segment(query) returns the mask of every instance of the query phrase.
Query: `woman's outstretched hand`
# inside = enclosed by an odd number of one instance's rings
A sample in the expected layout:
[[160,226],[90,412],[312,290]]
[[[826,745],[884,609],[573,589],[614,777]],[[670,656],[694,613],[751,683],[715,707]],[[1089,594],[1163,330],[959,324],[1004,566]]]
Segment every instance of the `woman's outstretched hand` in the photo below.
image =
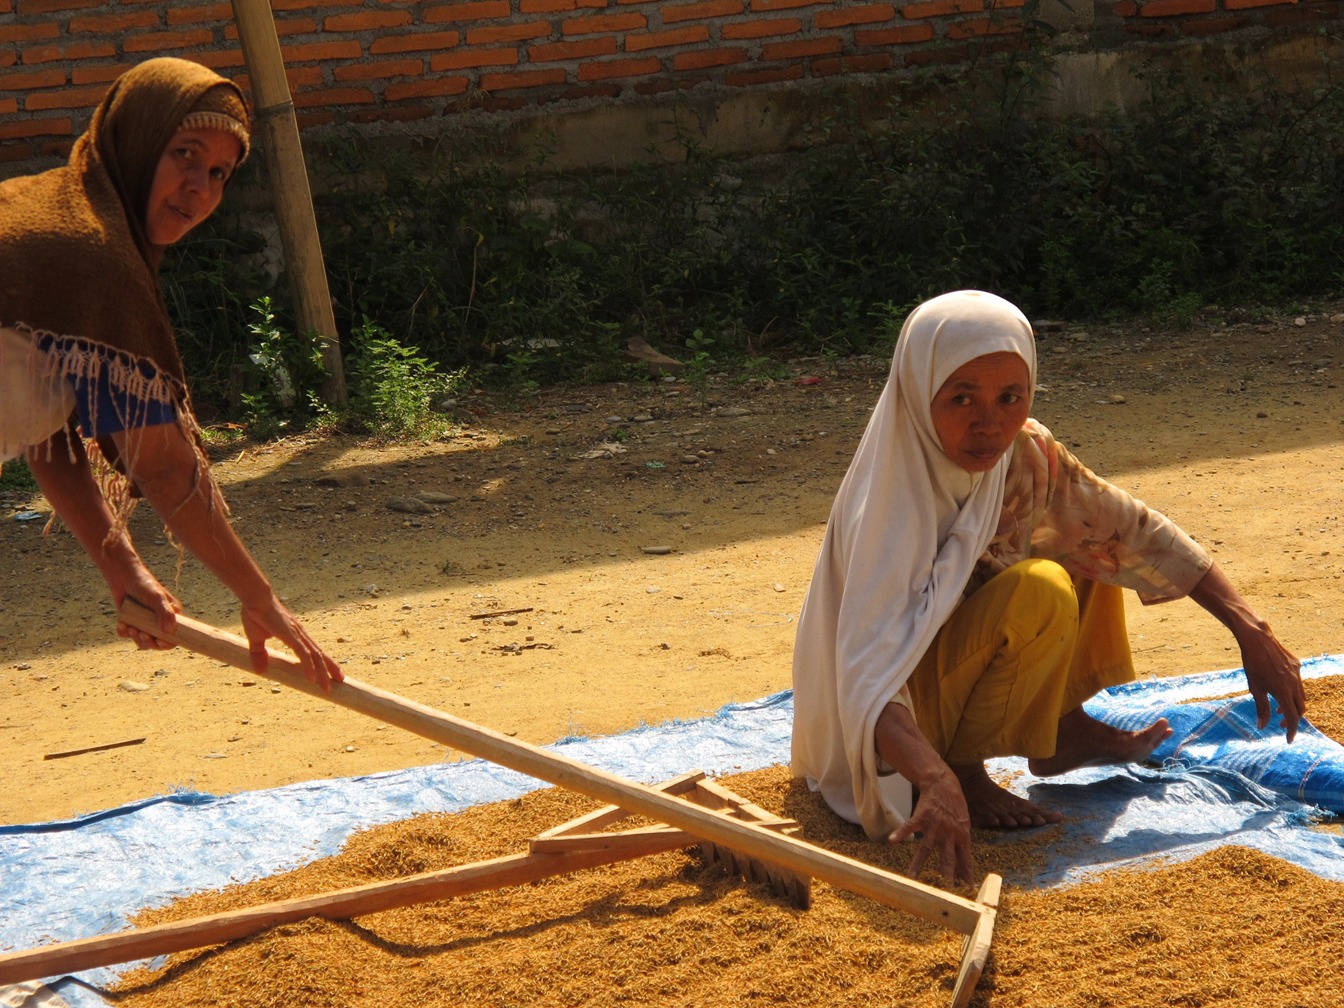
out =
[[939,868],[944,877],[970,885],[975,885],[977,870],[972,850],[971,825],[967,804],[957,777],[950,769],[931,786],[922,786],[911,818],[888,837],[894,843],[910,838],[917,843],[916,849],[907,869],[909,877],[917,878],[932,856],[937,855]]
[[266,641],[273,637],[283,642],[295,654],[307,679],[325,691],[329,691],[334,683],[343,681],[343,674],[337,662],[325,653],[273,593],[263,605],[245,606],[242,613],[244,631],[248,641],[254,670],[260,675],[266,671],[268,660]]

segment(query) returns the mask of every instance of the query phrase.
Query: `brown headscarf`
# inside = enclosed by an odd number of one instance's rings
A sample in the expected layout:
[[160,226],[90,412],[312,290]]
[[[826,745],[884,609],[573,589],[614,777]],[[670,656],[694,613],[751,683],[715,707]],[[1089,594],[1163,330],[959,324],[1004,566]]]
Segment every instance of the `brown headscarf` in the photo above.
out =
[[[71,376],[93,379],[105,374],[112,387],[144,403],[172,404],[191,440],[197,432],[177,344],[156,275],[164,250],[148,242],[144,222],[154,178],[163,151],[178,130],[184,127],[225,129],[241,141],[244,158],[249,150],[249,116],[239,87],[204,66],[176,58],[155,58],[119,76],[96,109],[86,132],[76,141],[66,166],[0,183],[0,325],[31,339],[32,368],[54,383]],[[121,470],[112,440],[92,430],[102,455]],[[36,344],[48,336],[57,338],[55,346],[39,353]],[[123,496],[128,488],[107,486],[110,496]]]
[[37,336],[48,334],[78,342],[56,366],[63,374],[94,375],[106,367],[113,383],[143,400],[173,404],[189,418],[190,408],[180,356],[156,276],[164,251],[146,240],[145,214],[158,162],[171,137],[185,124],[227,129],[248,149],[248,115],[239,88],[200,64],[173,58],[156,58],[141,64],[117,78],[96,110],[87,131],[76,141],[67,165],[43,173],[0,182],[0,325]]

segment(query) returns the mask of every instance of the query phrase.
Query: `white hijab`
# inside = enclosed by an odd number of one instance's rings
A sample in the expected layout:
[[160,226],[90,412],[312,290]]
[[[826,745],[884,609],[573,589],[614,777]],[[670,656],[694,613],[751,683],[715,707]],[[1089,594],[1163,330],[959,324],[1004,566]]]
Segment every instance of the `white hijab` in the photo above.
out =
[[879,777],[873,732],[880,712],[898,693],[958,603],[975,565],[997,528],[1009,458],[1007,454],[988,472],[973,475],[952,462],[942,451],[929,408],[935,395],[953,371],[979,356],[1007,350],[1025,360],[1033,389],[1037,364],[1031,325],[1014,305],[990,293],[960,290],[926,301],[909,314],[896,345],[891,373],[834,502],[813,577],[801,612],[794,653],[793,769],[842,817],[862,825],[872,839],[882,839],[911,815],[911,785],[894,773]]

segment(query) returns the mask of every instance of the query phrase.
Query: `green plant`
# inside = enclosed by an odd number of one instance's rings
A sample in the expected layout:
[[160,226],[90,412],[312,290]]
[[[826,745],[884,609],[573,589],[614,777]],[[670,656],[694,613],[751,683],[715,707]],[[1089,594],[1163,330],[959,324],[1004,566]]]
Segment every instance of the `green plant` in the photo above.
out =
[[451,393],[465,378],[465,369],[449,374],[442,374],[436,365],[412,348],[404,346],[373,321],[366,318],[352,336],[353,349],[350,366],[352,415],[375,433],[397,436],[426,433],[438,423],[447,424],[433,412],[434,401]]
[[0,491],[34,492],[38,490],[37,484],[26,462],[21,458],[17,458],[4,462],[0,471]]

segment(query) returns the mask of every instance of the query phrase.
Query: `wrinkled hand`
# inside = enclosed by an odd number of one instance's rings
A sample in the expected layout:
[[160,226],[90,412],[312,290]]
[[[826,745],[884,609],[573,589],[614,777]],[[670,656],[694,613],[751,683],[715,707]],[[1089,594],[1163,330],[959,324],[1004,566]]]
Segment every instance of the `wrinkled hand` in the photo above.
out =
[[118,635],[133,641],[140,650],[169,650],[176,646],[167,639],[176,628],[176,616],[183,611],[180,603],[143,564],[136,564],[109,583],[115,606],[119,609],[128,597],[154,612],[162,638],[120,621],[115,629]]
[[325,691],[330,691],[333,682],[342,682],[344,677],[339,665],[320,648],[304,628],[288,611],[273,594],[267,604],[259,606],[245,606],[242,613],[243,629],[248,640],[253,669],[259,674],[265,674],[269,660],[265,642],[273,636],[287,645],[299,661],[305,677]]
[[1239,642],[1249,691],[1254,699],[1257,715],[1257,725],[1261,730],[1269,725],[1271,717],[1270,696],[1276,700],[1282,717],[1281,723],[1289,743],[1294,740],[1300,719],[1305,715],[1306,705],[1305,694],[1300,675],[1300,660],[1281,645],[1267,625]]
[[911,837],[918,844],[906,872],[910,877],[917,878],[931,856],[937,853],[940,872],[947,878],[973,885],[978,874],[972,851],[970,815],[961,786],[955,775],[950,770],[932,786],[922,788],[911,818],[887,838],[894,844]]

